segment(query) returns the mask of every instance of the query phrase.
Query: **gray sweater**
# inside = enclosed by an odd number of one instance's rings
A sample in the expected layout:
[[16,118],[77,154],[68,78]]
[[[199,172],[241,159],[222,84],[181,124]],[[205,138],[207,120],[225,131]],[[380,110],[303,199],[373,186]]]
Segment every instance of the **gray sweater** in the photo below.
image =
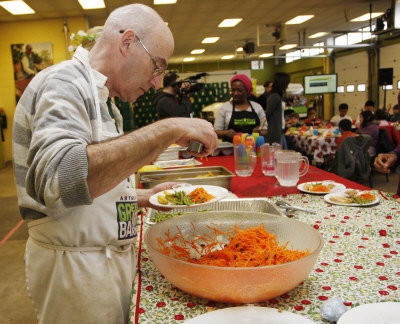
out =
[[[76,59],[57,64],[42,71],[31,81],[20,99],[15,111],[13,131],[13,156],[15,181],[17,188],[19,209],[23,218],[27,220],[38,219],[46,216],[61,217],[67,208],[90,204],[92,203],[87,184],[88,163],[86,151],[87,145],[101,140],[103,134],[107,133],[111,137],[119,136],[115,124],[109,115],[106,103],[108,91],[104,85],[108,78],[93,70],[98,93],[93,93],[89,75],[83,64]],[[74,56],[79,55],[88,61],[88,52],[82,48],[78,48]],[[96,111],[95,102],[95,95],[99,96],[100,104],[100,114]]]

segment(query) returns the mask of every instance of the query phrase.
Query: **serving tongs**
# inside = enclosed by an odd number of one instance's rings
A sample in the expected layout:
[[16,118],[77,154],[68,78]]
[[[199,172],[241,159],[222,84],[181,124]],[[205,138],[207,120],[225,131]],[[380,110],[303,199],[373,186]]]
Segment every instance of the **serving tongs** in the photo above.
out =
[[276,201],[275,204],[279,207],[285,209],[285,214],[287,214],[291,211],[295,211],[297,210],[307,212],[312,214],[316,214],[316,212],[303,208],[295,206],[293,206],[288,203],[284,201]]

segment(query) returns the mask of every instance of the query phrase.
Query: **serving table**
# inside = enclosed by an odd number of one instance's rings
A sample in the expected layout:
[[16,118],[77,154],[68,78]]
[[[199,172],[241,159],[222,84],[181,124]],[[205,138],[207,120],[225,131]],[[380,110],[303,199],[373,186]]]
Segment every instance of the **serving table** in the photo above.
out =
[[[275,308],[292,312],[306,317],[317,323],[326,323],[320,316],[320,307],[324,301],[332,297],[341,297],[349,309],[362,304],[389,301],[400,301],[400,238],[398,234],[400,230],[400,204],[387,193],[377,191],[373,191],[380,199],[380,204],[372,207],[353,207],[332,205],[325,202],[323,196],[302,194],[295,188],[285,188],[278,186],[275,178],[263,176],[259,164],[250,178],[233,177],[231,189],[238,197],[269,197],[270,201],[284,200],[296,206],[304,206],[317,212],[314,215],[299,211],[295,213],[295,218],[312,226],[322,234],[325,244],[313,269],[307,279],[294,289],[280,296],[255,305]],[[166,281],[154,266],[147,252],[143,239],[144,233],[149,225],[143,222],[144,214],[139,217],[139,231],[137,243],[138,259],[138,271],[133,288],[130,315],[130,323],[179,323],[204,313],[234,305],[219,303],[195,297],[176,288]],[[348,188],[367,189],[366,187],[310,166],[309,174],[301,178],[301,182],[324,180],[332,180],[345,184]],[[202,160],[203,165],[222,165],[233,171],[233,156],[221,156]]]

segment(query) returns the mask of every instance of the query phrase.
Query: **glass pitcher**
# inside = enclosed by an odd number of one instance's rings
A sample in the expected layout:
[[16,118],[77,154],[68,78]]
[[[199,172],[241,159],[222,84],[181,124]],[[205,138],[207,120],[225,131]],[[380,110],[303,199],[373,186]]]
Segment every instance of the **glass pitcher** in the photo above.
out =
[[[304,175],[308,172],[309,166],[309,161],[307,157],[303,156],[298,152],[287,150],[282,150],[275,152],[275,176],[281,186],[289,187],[296,186],[299,180],[299,177]],[[302,171],[301,168],[302,162],[304,162],[304,166]]]

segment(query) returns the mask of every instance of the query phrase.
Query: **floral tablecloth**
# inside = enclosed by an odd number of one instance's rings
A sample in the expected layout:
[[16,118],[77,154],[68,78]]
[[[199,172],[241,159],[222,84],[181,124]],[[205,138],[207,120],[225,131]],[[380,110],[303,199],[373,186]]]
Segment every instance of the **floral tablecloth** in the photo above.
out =
[[317,163],[324,163],[324,157],[335,153],[337,149],[336,141],[336,137],[330,137],[318,136],[314,135],[314,136],[299,135],[291,134],[287,134],[292,140],[296,148],[304,152],[309,156],[312,156]]
[[[372,207],[349,207],[326,204],[322,196],[316,196],[300,194],[272,197],[270,201],[285,200],[297,206],[302,205],[317,212],[316,215],[296,211],[295,218],[312,226],[323,234],[325,244],[313,269],[307,279],[294,289],[280,296],[258,304],[258,306],[272,307],[305,316],[317,323],[328,323],[321,318],[320,309],[323,302],[329,298],[338,296],[342,298],[349,309],[362,304],[389,301],[400,301],[400,204],[387,194],[374,191],[380,198],[380,204]],[[183,292],[166,281],[154,266],[147,253],[143,238],[143,233],[148,225],[141,222],[138,244],[138,272],[133,289],[130,314],[130,323],[179,323],[204,313],[233,305],[219,303],[195,297]]]

